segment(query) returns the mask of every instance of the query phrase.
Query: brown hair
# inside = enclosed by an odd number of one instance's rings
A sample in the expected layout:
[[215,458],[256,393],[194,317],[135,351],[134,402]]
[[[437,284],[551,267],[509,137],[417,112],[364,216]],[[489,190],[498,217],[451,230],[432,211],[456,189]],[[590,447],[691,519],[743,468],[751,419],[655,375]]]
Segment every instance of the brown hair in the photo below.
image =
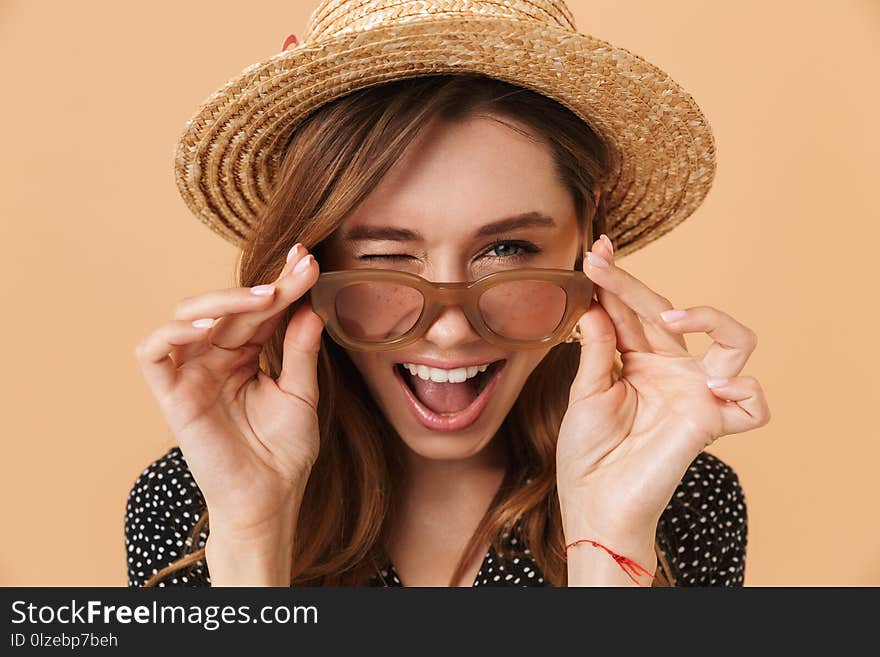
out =
[[[537,136],[551,149],[560,181],[572,192],[582,228],[592,221],[594,237],[604,231],[604,202],[594,205],[591,191],[608,169],[608,156],[602,141],[583,120],[559,103],[531,90],[474,73],[411,78],[360,89],[321,107],[304,120],[292,134],[265,210],[240,255],[239,285],[248,287],[275,278],[283,267],[288,249],[299,241],[321,261],[321,245],[374,188],[421,131],[434,118],[452,122],[475,116],[497,120],[531,138]],[[320,451],[306,488],[297,524],[291,586],[363,585],[385,565],[384,544],[404,473],[401,440],[384,417],[347,353],[324,334],[318,359]],[[521,519],[522,538],[549,585],[566,586],[567,573],[555,470],[556,440],[580,357],[578,343],[563,343],[553,347],[532,372],[494,440],[504,440],[510,455],[507,475],[460,558],[449,585],[457,582],[483,545],[490,542],[499,554],[505,555],[502,535]],[[262,370],[274,378],[280,374],[284,330],[296,304],[291,306],[259,358]],[[204,561],[204,546],[155,573],[145,585],[152,586],[171,573]],[[654,586],[674,586],[674,578],[659,543],[654,543],[659,563]],[[205,510],[186,543],[194,547],[209,521]],[[535,134],[527,134],[504,117],[529,127]],[[581,268],[582,254],[573,265]]]

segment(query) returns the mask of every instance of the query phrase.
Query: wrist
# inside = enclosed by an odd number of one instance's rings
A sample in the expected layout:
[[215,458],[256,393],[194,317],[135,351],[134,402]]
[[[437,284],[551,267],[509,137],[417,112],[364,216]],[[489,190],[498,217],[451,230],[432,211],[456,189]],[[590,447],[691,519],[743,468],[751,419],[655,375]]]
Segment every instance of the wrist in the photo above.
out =
[[274,534],[262,533],[249,538],[241,534],[233,533],[227,534],[221,527],[211,530],[206,541],[205,554],[211,579],[212,586],[290,586],[293,551],[293,534],[279,528]]
[[301,499],[284,506],[268,520],[250,524],[246,527],[213,514],[209,515],[209,531],[205,549],[212,586],[290,586],[292,563],[296,527]]
[[[614,586],[649,586],[657,567],[657,558],[655,550],[656,522],[649,526],[632,526],[622,522],[618,527],[597,526],[585,512],[574,506],[562,506],[561,513],[565,545],[570,547],[565,551],[568,564],[569,586],[601,585]],[[586,542],[571,544],[584,539],[595,542],[614,553],[634,562],[637,566],[618,562],[605,548]]]
[[583,496],[560,490],[559,495],[560,512],[566,544],[583,538],[592,539],[600,542],[617,552],[629,555],[629,552],[642,553],[654,546],[659,515],[645,512],[640,509],[638,513],[611,512],[597,508],[595,504],[586,504],[585,500],[595,499],[595,495]]
[[226,540],[238,543],[270,544],[287,535],[292,535],[295,528],[306,488],[307,478],[303,478],[299,483],[291,485],[289,491],[271,493],[272,503],[253,505],[246,500],[230,509],[210,499],[206,499],[209,515],[208,523],[210,535],[223,535]]
[[596,528],[579,518],[575,520],[567,519],[563,515],[563,532],[566,546],[581,539],[588,539],[598,542],[617,553],[634,559],[654,554],[654,549],[656,534],[656,528],[649,530],[642,529],[634,530],[622,527],[614,530]]
[[[567,550],[567,564],[568,586],[651,587],[657,568],[657,559],[653,549],[635,556],[629,553],[625,554],[600,539],[597,546],[585,541],[570,546]],[[602,546],[609,549],[616,554],[627,558],[619,561]],[[575,543],[576,539],[565,544]]]

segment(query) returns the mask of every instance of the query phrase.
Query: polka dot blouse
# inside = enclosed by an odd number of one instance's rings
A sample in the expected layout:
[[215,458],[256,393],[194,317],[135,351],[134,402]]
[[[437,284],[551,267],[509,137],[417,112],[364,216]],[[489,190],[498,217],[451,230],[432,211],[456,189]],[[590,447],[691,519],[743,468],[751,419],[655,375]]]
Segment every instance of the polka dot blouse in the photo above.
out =
[[[736,474],[729,465],[708,452],[702,452],[693,461],[661,516],[657,532],[658,542],[672,569],[678,586],[743,586],[747,538],[747,512],[745,499]],[[174,447],[149,465],[137,478],[128,495],[124,524],[128,579],[129,586],[140,587],[155,573],[192,550],[191,532],[205,506],[204,499],[178,447]],[[523,541],[517,524],[510,533],[503,536],[503,544],[511,553],[503,557],[490,547],[472,586],[549,586]],[[199,561],[166,577],[157,585],[187,587],[210,586],[210,576],[205,561]],[[370,579],[370,586],[403,586],[393,564],[389,562]],[[198,536],[196,548],[204,547],[208,534],[204,530]]]

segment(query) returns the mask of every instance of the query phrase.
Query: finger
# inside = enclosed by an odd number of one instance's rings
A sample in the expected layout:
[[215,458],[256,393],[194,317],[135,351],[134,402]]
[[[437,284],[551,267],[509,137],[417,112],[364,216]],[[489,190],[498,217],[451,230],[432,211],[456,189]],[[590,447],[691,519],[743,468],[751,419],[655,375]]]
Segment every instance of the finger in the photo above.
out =
[[[318,279],[319,269],[317,262],[312,254],[305,254],[305,249],[301,249],[301,257],[294,257],[285,267],[275,283],[276,287],[274,298],[271,304],[260,309],[228,316],[212,331],[210,343],[226,349],[234,349],[251,341],[263,323],[301,297]],[[301,268],[297,269],[298,264]]]
[[[275,332],[288,311],[293,310],[289,307],[282,309],[277,313],[263,322],[254,335],[251,341],[256,343],[265,344]],[[294,303],[297,304],[302,300],[299,300]]]
[[317,376],[317,360],[321,343],[321,336],[324,326],[323,319],[313,311],[310,301],[306,301],[297,307],[287,325],[284,338],[282,369],[276,381],[280,389],[305,402],[317,410],[319,395]]
[[715,340],[700,361],[710,375],[718,377],[738,376],[757,344],[757,336],[753,331],[726,313],[709,306],[699,306],[691,308],[666,311],[661,314],[670,330],[683,333],[688,332],[705,332]]
[[[596,293],[598,301],[604,308],[614,324],[617,337],[618,349],[622,354],[632,351],[651,351],[650,346],[644,332],[642,324],[633,310],[624,304],[617,295],[604,288],[596,286]],[[607,235],[602,234],[592,248],[593,252],[597,253],[609,262],[613,262],[613,248]]]
[[210,350],[211,346],[210,340],[228,316],[240,313],[245,313],[264,308],[271,303],[274,291],[266,290],[266,286],[258,286],[254,288],[236,288],[213,291],[181,300],[176,306],[172,314],[173,318],[178,321],[189,320],[200,317],[210,317],[217,318],[212,330],[206,333],[202,339],[191,343],[177,346],[168,354],[177,367],[192,360]]
[[175,307],[171,315],[174,320],[192,320],[201,317],[218,317],[230,314],[247,312],[256,309],[262,309],[268,306],[274,295],[274,291],[267,290],[265,286],[257,286],[253,288],[237,288],[217,290],[181,300]]
[[[251,341],[261,344],[265,344],[274,333],[285,316],[291,314],[297,305],[303,302],[305,298],[301,297],[291,304],[282,308],[276,313],[264,321],[262,325],[258,328]],[[298,242],[290,251],[287,262],[280,273],[278,279],[288,274],[299,260],[298,255],[302,253],[303,246]]]
[[747,376],[725,378],[710,378],[707,383],[711,392],[722,401],[721,411],[724,434],[739,433],[763,426],[769,422],[770,414],[765,395],[759,383],[755,378]]
[[[219,333],[219,325],[226,321],[225,317],[240,313],[252,312],[256,309],[261,309],[274,300],[277,289],[277,280],[289,272],[297,261],[294,257],[303,253],[302,243],[296,243],[289,252],[287,261],[276,279],[276,290],[269,291],[265,285],[248,288],[246,295],[243,288],[237,288],[231,296],[228,289],[214,292],[184,300],[178,305],[174,313],[181,318],[195,314],[206,314],[220,318],[214,330],[215,338]],[[206,336],[205,340],[175,348],[170,355],[178,366],[209,352],[213,346]],[[281,309],[267,321],[273,325],[269,330],[259,329],[250,342],[261,345],[268,339],[283,313]],[[239,301],[244,305],[238,306]]]
[[[173,320],[157,329],[145,338],[135,347],[134,355],[141,367],[144,377],[150,388],[159,393],[166,393],[172,387],[177,375],[177,366],[169,355],[172,349],[198,341],[204,340],[211,326],[194,326],[191,321],[181,320]],[[198,321],[207,323],[212,318],[200,318]]]
[[[182,347],[171,355],[178,365],[198,358],[205,368],[219,372],[230,372],[251,360],[261,352],[265,342],[271,336],[291,302],[296,303],[297,289],[293,293],[293,298],[287,300],[286,304],[279,306],[279,296],[283,298],[285,289],[291,285],[293,277],[301,275],[294,271],[296,264],[306,258],[302,245],[298,243],[290,251],[289,258],[275,282],[270,285],[257,286],[257,289],[270,287],[274,288],[268,295],[271,304],[266,308],[244,310],[224,315],[218,319],[206,340]],[[308,266],[315,260],[311,257],[306,260]],[[247,328],[246,334],[241,332],[242,325]],[[294,257],[298,254],[304,257],[298,259]]]
[[197,358],[202,354],[209,350],[210,346],[208,340],[209,333],[206,333],[204,338],[198,341],[184,345],[175,346],[169,354],[169,356],[175,364],[178,367]]
[[599,286],[613,293],[627,306],[637,314],[643,325],[645,335],[653,351],[685,356],[688,352],[682,344],[681,337],[669,331],[658,313],[673,307],[669,300],[655,292],[642,282],[612,262],[589,250],[587,257],[587,267],[584,272]]
[[263,322],[248,344],[255,345],[260,345],[260,351],[262,351],[263,347],[277,330],[282,321],[287,317],[289,321],[298,306],[308,300],[301,298],[296,301],[290,306],[281,310],[273,316]]
[[569,403],[603,392],[613,385],[612,373],[617,346],[616,334],[613,323],[604,308],[597,303],[593,303],[580,319],[578,323],[582,336],[579,366],[570,389]]

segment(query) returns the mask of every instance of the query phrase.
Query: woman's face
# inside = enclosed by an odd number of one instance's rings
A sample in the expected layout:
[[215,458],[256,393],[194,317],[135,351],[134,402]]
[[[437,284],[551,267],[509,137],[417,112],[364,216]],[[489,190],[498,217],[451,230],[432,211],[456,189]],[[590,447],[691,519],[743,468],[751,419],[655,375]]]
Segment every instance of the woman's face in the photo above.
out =
[[[480,117],[454,124],[439,123],[424,131],[360,206],[322,246],[322,271],[380,268],[415,273],[431,281],[471,281],[496,271],[530,267],[572,269],[581,245],[573,198],[557,179],[549,148],[491,119]],[[473,330],[460,307],[446,307],[421,339],[405,348],[379,352],[348,352],[389,422],[412,451],[426,459],[458,460],[476,456],[490,442],[519,395],[528,376],[550,349],[511,351],[488,344]],[[536,213],[552,219],[552,225],[535,223],[477,235],[477,231],[498,221],[525,213]],[[410,231],[416,235],[374,235],[364,239],[364,230],[381,228]],[[456,380],[479,366],[501,360],[505,361],[463,382]],[[450,374],[451,381],[443,381],[445,374],[423,368],[431,366],[452,371],[463,365],[472,367]],[[427,380],[412,374],[400,364],[421,365]],[[360,239],[346,239],[353,229],[359,229]],[[484,393],[478,396],[477,386],[485,385]]]

